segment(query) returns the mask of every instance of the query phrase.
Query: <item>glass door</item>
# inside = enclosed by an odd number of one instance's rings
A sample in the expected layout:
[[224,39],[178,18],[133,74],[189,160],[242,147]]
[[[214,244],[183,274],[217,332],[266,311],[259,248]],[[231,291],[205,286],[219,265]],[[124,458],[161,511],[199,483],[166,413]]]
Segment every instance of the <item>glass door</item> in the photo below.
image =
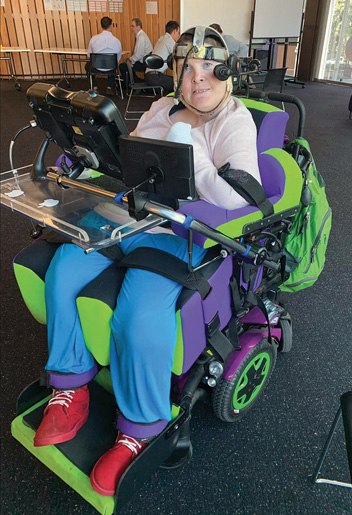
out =
[[330,81],[352,84],[352,0],[331,0],[321,58],[317,79],[324,79]]

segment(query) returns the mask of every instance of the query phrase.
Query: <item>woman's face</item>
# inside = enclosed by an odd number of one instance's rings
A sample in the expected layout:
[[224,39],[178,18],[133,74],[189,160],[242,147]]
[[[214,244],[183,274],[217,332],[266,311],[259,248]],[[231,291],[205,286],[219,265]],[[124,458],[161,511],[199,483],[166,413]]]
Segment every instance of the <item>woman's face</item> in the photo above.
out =
[[[213,71],[218,62],[211,60],[207,60],[194,58],[190,58],[185,68],[181,90],[186,102],[200,111],[204,112],[208,112],[214,109],[223,99],[227,85],[226,81],[221,81],[215,78]],[[177,73],[179,79],[184,60],[177,60]]]

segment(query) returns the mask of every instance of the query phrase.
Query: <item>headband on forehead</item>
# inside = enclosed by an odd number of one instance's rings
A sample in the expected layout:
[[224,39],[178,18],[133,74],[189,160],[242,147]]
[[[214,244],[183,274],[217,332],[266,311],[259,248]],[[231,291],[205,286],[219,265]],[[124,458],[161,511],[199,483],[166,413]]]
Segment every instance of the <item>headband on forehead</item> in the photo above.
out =
[[[226,61],[228,57],[228,53],[225,48],[211,47],[205,47],[204,45],[197,47],[197,51],[195,48],[189,57],[195,58],[218,61],[222,62]],[[195,46],[191,44],[183,45],[182,44],[176,47],[175,58],[185,58],[190,49]]]
[[[175,45],[174,56],[175,59],[181,58],[185,58],[189,52],[188,57],[210,60],[214,60],[220,62],[225,62],[229,57],[227,46],[221,35],[211,27],[198,26],[184,32],[183,34],[187,34],[194,37],[192,43],[181,43]],[[211,37],[217,40],[221,43],[222,47],[212,46],[205,46],[205,40],[207,37]]]

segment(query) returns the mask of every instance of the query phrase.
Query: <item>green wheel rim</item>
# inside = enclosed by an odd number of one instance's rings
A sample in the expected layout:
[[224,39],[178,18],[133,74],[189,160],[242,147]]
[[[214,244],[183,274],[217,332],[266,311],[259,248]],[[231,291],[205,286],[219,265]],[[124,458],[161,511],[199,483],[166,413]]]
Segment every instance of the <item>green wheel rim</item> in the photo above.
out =
[[264,384],[270,370],[271,358],[268,352],[262,352],[254,357],[247,365],[236,385],[233,396],[233,407],[235,411],[243,409],[253,401],[259,393]]

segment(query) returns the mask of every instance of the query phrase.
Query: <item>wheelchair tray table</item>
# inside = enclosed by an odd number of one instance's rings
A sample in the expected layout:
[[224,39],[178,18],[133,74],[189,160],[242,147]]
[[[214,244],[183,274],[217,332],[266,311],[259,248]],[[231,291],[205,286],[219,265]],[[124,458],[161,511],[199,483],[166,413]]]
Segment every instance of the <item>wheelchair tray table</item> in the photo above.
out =
[[[127,207],[119,205],[111,199],[103,197],[95,193],[84,191],[74,187],[64,188],[58,185],[55,181],[47,179],[33,181],[30,176],[31,164],[18,169],[0,173],[0,197],[2,205],[33,220],[42,226],[50,228],[60,233],[85,249],[96,249],[105,248],[121,241],[126,238],[152,228],[165,222],[165,220],[155,215],[148,215],[145,219],[138,222],[132,218],[126,224]],[[96,227],[91,226],[89,221],[85,225],[85,217],[94,211],[106,218],[106,224]],[[124,222],[119,221],[122,215]]]

